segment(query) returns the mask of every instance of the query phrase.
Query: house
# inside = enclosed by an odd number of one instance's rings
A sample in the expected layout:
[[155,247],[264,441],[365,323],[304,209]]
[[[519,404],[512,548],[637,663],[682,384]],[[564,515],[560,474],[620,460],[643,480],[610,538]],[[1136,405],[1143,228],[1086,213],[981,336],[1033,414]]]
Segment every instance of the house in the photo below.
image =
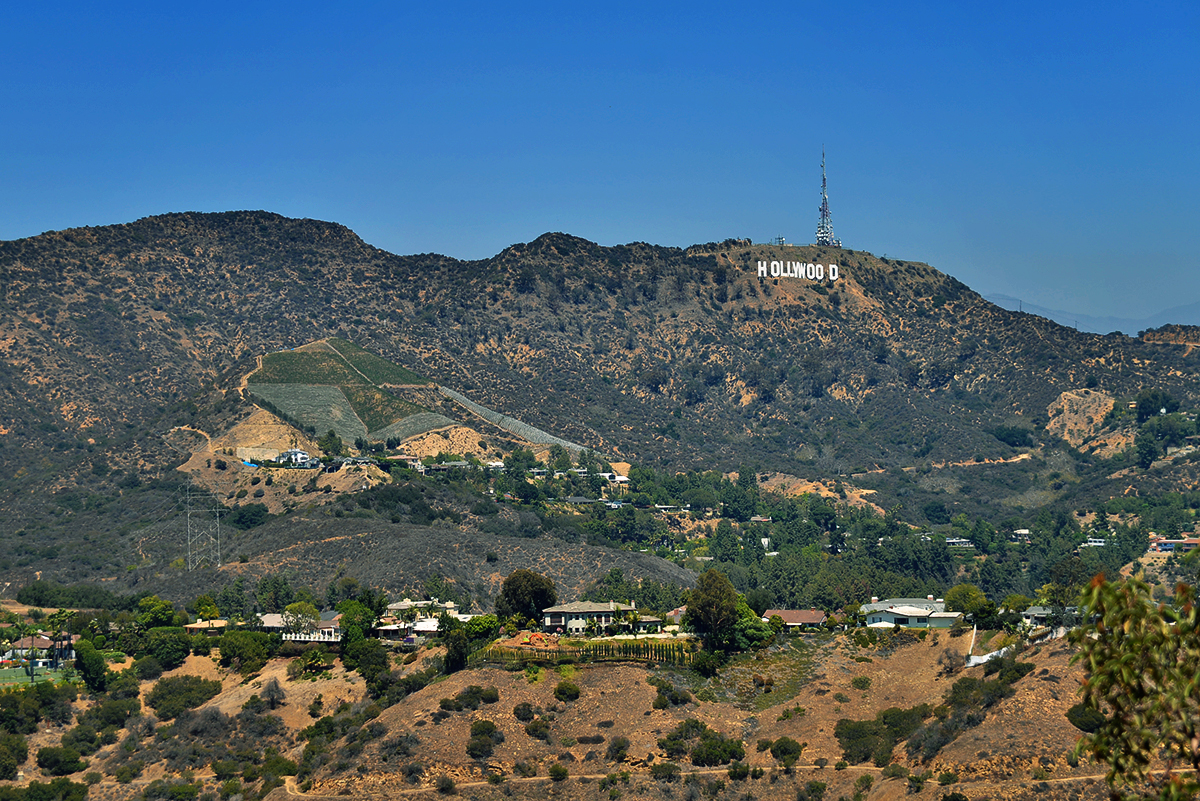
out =
[[278,613],[268,613],[260,616],[260,627],[265,631],[281,634],[283,640],[301,642],[340,642],[342,635],[340,624],[341,613],[332,610],[321,613],[321,617],[313,628],[297,632],[288,631],[283,619],[283,615]]
[[196,634],[203,633],[209,636],[220,636],[228,625],[228,621],[219,619],[212,619],[214,620],[200,621],[188,624],[183,627],[189,634]]
[[897,606],[874,612],[868,617],[868,627],[881,628],[889,628],[895,626],[910,628],[949,628],[963,619],[963,614],[959,612],[934,611],[920,607],[904,606]]
[[28,659],[32,650],[35,654],[35,668],[48,668],[51,663],[61,663],[75,660],[74,644],[81,638],[78,634],[61,636],[57,639],[48,638],[39,634],[22,638],[12,642],[7,652],[0,658],[11,661]]
[[414,601],[406,597],[402,601],[390,603],[387,607],[387,615],[394,617],[400,617],[411,610],[415,620],[430,618],[438,618],[442,613],[461,619],[462,617],[454,601],[441,602],[437,599]]
[[[636,605],[624,605],[614,601],[602,602],[578,601],[543,609],[544,629],[548,632],[564,632],[572,634],[580,634],[585,632],[590,624],[603,628],[615,624],[625,619],[626,614],[631,612],[636,613]],[[661,629],[662,620],[652,617],[641,617],[636,624],[637,630],[641,631]]]
[[309,455],[306,451],[298,449],[290,449],[281,453],[276,459],[277,463],[299,468],[308,469],[319,468],[321,465],[320,459]]
[[877,597],[872,597],[871,603],[862,605],[859,610],[860,614],[869,617],[873,613],[895,607],[902,606],[915,607],[931,611],[945,612],[945,605],[943,601],[935,599],[930,595],[923,598],[891,598],[880,601]]
[[914,628],[949,628],[964,618],[961,612],[946,612],[943,600],[935,600],[931,595],[924,598],[897,598],[880,601],[873,597],[872,603],[861,606],[860,612],[866,619],[867,627],[885,627],[898,626]]
[[824,611],[815,609],[799,610],[767,609],[763,614],[762,620],[769,623],[773,616],[780,617],[789,631],[796,631],[811,628],[816,628],[822,626],[828,617]]
[[1021,613],[1022,619],[1026,624],[1036,627],[1047,625],[1053,611],[1050,607],[1040,606],[1031,606]]
[[1160,536],[1150,538],[1149,550],[1157,552],[1188,552],[1200,547],[1200,538],[1183,538],[1176,540],[1171,540]]

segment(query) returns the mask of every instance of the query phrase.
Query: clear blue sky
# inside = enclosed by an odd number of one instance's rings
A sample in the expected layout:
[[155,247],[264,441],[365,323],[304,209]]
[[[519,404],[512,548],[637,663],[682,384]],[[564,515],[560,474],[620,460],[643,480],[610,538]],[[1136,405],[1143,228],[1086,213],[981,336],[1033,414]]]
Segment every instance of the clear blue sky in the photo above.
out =
[[847,247],[927,262],[980,290],[1083,313],[1137,316],[1200,299],[1200,14],[1197,3],[671,3],[585,4],[216,2],[201,4],[9,3],[0,22],[0,240],[62,228],[123,222],[165,211],[259,209],[344,223],[374,245],[402,254],[434,251],[462,258],[481,258],[548,231],[564,231],[606,244],[640,241],[679,246],[733,237],[811,242],[816,228],[822,145],[827,155],[834,228]]

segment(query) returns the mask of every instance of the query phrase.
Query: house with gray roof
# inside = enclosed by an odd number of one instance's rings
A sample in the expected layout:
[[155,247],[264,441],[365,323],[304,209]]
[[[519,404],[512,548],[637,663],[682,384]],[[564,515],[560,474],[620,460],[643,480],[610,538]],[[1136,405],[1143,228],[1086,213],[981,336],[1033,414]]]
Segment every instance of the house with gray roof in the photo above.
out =
[[[625,605],[614,601],[598,602],[578,601],[547,608],[542,610],[545,632],[563,632],[571,634],[581,634],[586,632],[590,622],[601,629],[620,623],[629,612],[637,613],[635,604]],[[656,617],[639,615],[636,625],[637,631],[661,630],[662,620]]]

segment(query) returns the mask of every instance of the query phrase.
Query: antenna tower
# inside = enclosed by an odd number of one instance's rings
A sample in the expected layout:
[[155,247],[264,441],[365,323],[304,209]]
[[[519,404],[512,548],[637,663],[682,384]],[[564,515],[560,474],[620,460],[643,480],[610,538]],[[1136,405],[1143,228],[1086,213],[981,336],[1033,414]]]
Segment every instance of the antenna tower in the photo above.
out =
[[841,248],[841,242],[834,234],[828,202],[825,167],[825,154],[823,149],[822,154],[822,188],[821,192],[822,200],[819,211],[820,216],[816,234],[816,244],[820,246],[827,246]]

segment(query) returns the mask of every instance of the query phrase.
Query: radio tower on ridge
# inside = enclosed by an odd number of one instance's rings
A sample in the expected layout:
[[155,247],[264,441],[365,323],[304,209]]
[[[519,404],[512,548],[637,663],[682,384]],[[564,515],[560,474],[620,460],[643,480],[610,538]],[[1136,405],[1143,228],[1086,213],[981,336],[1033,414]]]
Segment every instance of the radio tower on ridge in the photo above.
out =
[[816,244],[820,246],[827,246],[841,248],[841,242],[834,234],[828,202],[825,169],[825,154],[822,150],[822,200],[820,208],[820,216],[816,234]]

